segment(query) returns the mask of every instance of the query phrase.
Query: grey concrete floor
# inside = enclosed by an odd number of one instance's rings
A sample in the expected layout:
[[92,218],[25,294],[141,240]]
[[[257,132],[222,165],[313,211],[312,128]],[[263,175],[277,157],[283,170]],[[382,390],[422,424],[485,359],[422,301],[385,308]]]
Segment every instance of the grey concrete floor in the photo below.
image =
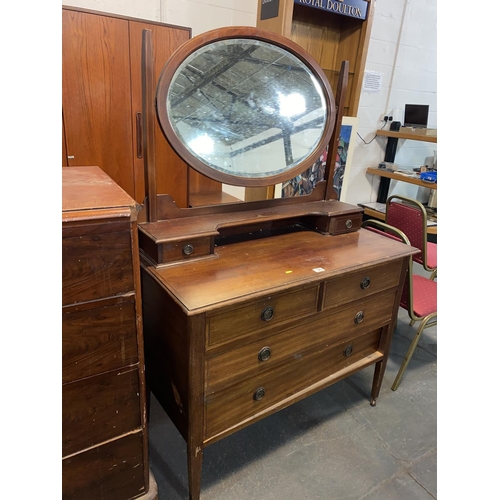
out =
[[[302,500],[306,499],[359,500],[427,500],[437,498],[437,326],[425,330],[397,391],[392,391],[391,386],[417,326],[409,326],[408,313],[401,308],[381,391],[375,407],[369,405],[373,367],[353,375],[287,408],[205,448],[203,462],[201,500]],[[150,446],[150,467],[158,486],[159,500],[188,499],[186,444],[152,394],[149,432]]]

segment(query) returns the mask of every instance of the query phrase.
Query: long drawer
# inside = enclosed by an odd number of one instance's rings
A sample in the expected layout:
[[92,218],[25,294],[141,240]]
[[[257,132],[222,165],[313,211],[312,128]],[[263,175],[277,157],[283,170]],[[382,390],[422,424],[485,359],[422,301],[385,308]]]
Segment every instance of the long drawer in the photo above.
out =
[[131,237],[128,225],[120,224],[127,230],[115,232],[96,232],[79,236],[62,237],[62,306],[76,303],[94,300],[125,293],[134,290]]
[[120,500],[134,498],[145,493],[146,489],[144,470],[143,435],[141,431],[101,445],[76,455],[63,459],[62,464],[62,500],[91,500],[95,499]]
[[62,453],[63,457],[132,431],[141,427],[141,420],[139,394],[139,379],[137,367],[128,367],[115,372],[111,372],[63,385],[62,390]]
[[368,300],[355,302],[341,308],[332,309],[324,313],[315,315],[279,333],[258,341],[225,352],[207,359],[206,382],[206,394],[211,394],[246,378],[251,377],[285,363],[294,363],[299,361],[313,350],[323,349],[383,326],[390,322],[395,298],[395,291],[377,295]]
[[370,296],[398,285],[401,271],[401,261],[395,261],[381,265],[372,267],[356,272],[334,278],[325,282],[325,286],[323,308],[335,307],[339,305]]
[[297,319],[314,313],[318,308],[319,285],[315,285],[307,288],[285,293],[272,295],[262,299],[240,306],[229,308],[207,318],[207,347],[215,346],[245,335],[251,332],[255,332],[291,322]]
[[127,301],[103,307],[95,307],[81,310],[63,311],[62,318],[62,379],[65,383],[134,364],[138,362],[138,353],[134,295]]
[[288,365],[262,374],[230,388],[206,401],[206,420],[205,439],[207,440],[229,428],[261,412],[311,385],[360,360],[377,351],[379,344],[381,329],[379,329],[321,351],[316,355],[305,358],[298,363]]

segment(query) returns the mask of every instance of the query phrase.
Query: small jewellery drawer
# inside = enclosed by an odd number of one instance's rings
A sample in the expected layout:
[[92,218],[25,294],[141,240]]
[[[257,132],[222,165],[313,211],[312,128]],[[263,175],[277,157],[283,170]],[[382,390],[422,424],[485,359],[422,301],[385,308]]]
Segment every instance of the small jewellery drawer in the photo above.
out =
[[357,214],[353,214],[348,216],[336,217],[331,219],[330,223],[329,234],[335,235],[354,231],[358,230],[361,226],[362,220],[362,213]]
[[324,308],[334,307],[351,301],[360,299],[367,296],[398,285],[401,271],[401,261],[395,261],[386,264],[370,268],[350,274],[346,276],[341,276],[325,282],[324,304]]
[[67,312],[63,309],[62,320],[62,379],[65,383],[134,364],[138,362],[138,353],[135,308],[135,301],[133,297],[127,301],[104,307],[97,307]]
[[299,318],[313,313],[317,310],[319,285],[281,294],[272,295],[262,299],[253,301],[242,306],[229,308],[224,311],[207,317],[208,347],[223,343],[241,336],[271,327],[290,322]]
[[181,241],[177,241],[159,244],[159,263],[170,263],[198,257],[210,255],[212,250],[211,242],[210,238],[194,238],[196,239]]
[[132,248],[130,231],[96,233],[80,236],[62,237],[62,306],[66,305],[118,295],[134,290],[132,262]]
[[313,353],[388,324],[390,321],[395,298],[395,292],[378,295],[370,299],[349,304],[341,308],[312,316],[285,330],[261,340],[227,351],[207,359],[207,382],[206,393],[212,394],[247,378],[253,377],[286,362],[292,364]]
[[338,371],[376,352],[378,348],[381,330],[379,329],[324,350],[314,356],[308,357],[297,363],[286,365],[280,369],[269,371],[235,386],[228,388],[223,392],[206,401],[206,426],[205,439],[208,440],[245,420],[257,415],[261,412],[300,391],[333,375]]
[[63,385],[62,390],[62,399],[64,403],[62,409],[62,453],[63,457],[98,444],[139,428],[141,424],[141,413],[139,401],[139,377],[137,367],[129,367],[114,372],[110,372]]

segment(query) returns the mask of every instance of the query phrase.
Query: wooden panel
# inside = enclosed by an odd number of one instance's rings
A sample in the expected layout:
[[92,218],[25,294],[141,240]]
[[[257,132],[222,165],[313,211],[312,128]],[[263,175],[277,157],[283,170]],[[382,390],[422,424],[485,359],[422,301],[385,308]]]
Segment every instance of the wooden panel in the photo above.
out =
[[[381,291],[397,286],[400,277],[401,269],[401,261],[394,261],[387,264],[366,269],[362,271],[341,276],[337,278],[325,282],[324,308],[337,306],[354,300],[358,300]],[[369,278],[370,282],[368,288],[362,288],[362,283],[365,278]]]
[[291,39],[302,47],[313,56],[323,69],[340,71],[340,63],[337,64],[337,59],[338,45],[341,37],[342,17],[337,15],[326,13],[313,8],[308,8],[301,6],[295,6],[294,11],[291,35]]
[[[137,210],[134,200],[116,184],[97,166],[90,167],[75,167],[68,169],[62,169],[62,181],[63,185],[62,198],[62,211],[63,221],[68,218],[74,218],[83,221],[97,219],[96,212],[100,210],[109,212],[108,218],[118,217],[112,208],[121,208],[123,212],[128,212],[128,218],[134,218]],[[68,214],[67,212],[80,212],[76,214]]]
[[77,455],[64,459],[62,463],[62,500],[87,500],[91,499],[122,500],[136,497],[145,493],[144,466],[144,459],[142,445],[143,433],[139,432],[102,445]]
[[[240,422],[258,413],[301,390],[327,377],[333,373],[362,359],[377,350],[381,331],[377,330],[324,351],[315,356],[310,357],[280,369],[265,373],[237,386],[233,386],[220,395],[208,400],[206,404],[206,440],[211,437]],[[259,387],[265,388],[265,397],[257,402],[253,396]],[[352,346],[352,354],[348,357],[344,355],[344,351],[348,346]]]
[[139,395],[139,381],[137,368],[130,368],[103,374],[94,377],[63,385],[62,390],[62,399],[64,403],[62,410],[62,451],[63,457],[93,446],[141,427],[141,421]]
[[[257,301],[238,307],[234,307],[212,316],[207,319],[208,327],[208,345],[213,346],[233,339],[249,333],[273,327],[313,313],[317,310],[319,286],[316,286],[280,295],[273,295]],[[270,319],[262,319],[266,310],[272,310]]]
[[[142,40],[142,33],[144,29],[151,30],[154,60],[155,80],[159,78],[164,65],[176,49],[191,37],[191,29],[166,25],[162,25],[130,20],[130,47],[133,120],[135,124],[136,114],[142,112],[141,54]],[[157,189],[159,194],[170,194],[179,207],[184,208],[188,206],[188,168],[186,164],[172,149],[162,132],[157,119],[155,125],[155,134]],[[134,126],[134,162],[135,198],[139,203],[143,203],[145,194],[144,165],[143,159],[137,157],[137,130]]]
[[[298,323],[280,333],[225,352],[207,360],[207,392],[210,394],[223,389],[234,383],[274,368],[286,362],[292,364],[299,361],[312,352],[324,349],[366,332],[385,325],[390,322],[395,297],[394,293],[380,294],[368,301],[358,301],[341,310],[330,311],[326,314],[316,315]],[[271,353],[269,359],[263,361],[259,360],[259,352],[267,346]],[[353,321],[358,311],[363,311],[364,318],[362,322],[358,324]]]
[[72,11],[62,9],[62,100],[64,115],[67,150],[67,154],[74,157],[68,161],[68,166],[99,166],[130,195],[134,197],[134,180],[132,164],[133,152],[131,112],[131,98],[128,24],[126,20]]
[[134,290],[130,232],[112,232],[85,236],[62,238],[62,299],[63,305],[71,304],[82,301],[88,301],[124,293]]
[[[189,195],[193,194],[214,193],[218,193],[222,191],[222,184],[207,177],[199,173],[195,170],[193,168],[189,168]],[[190,206],[192,201],[189,201]]]
[[63,115],[62,128],[62,166],[64,167],[68,166],[67,150],[66,145],[66,139],[64,123],[64,117]]
[[146,376],[148,384],[158,400],[168,412],[170,417],[183,436],[187,437],[187,414],[189,391],[191,387],[189,377],[189,335],[186,316],[177,303],[169,297],[166,291],[145,271],[141,268],[141,278],[143,302],[144,330],[146,358]]
[[79,311],[63,312],[62,319],[62,379],[65,383],[133,364],[138,362],[137,337],[135,311],[135,302],[132,297],[131,301],[110,306]]

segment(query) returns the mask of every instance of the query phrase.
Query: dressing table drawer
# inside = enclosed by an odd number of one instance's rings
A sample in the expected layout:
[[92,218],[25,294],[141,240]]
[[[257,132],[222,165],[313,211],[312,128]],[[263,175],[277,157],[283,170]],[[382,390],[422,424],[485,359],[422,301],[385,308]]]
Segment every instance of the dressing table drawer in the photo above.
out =
[[329,232],[333,235],[356,231],[361,227],[362,219],[363,215],[361,214],[353,214],[346,216],[331,218]]
[[381,330],[378,329],[325,350],[316,355],[305,358],[298,363],[288,364],[281,368],[267,372],[227,389],[221,393],[206,401],[206,426],[205,439],[208,440],[247,419],[257,416],[268,408],[312,385],[330,376],[336,372],[376,352],[378,348]]
[[325,286],[323,307],[328,308],[337,306],[354,300],[358,300],[363,298],[397,286],[398,285],[401,271],[401,261],[395,261],[379,266],[372,267],[361,271],[335,278],[325,282]]
[[305,356],[318,351],[386,325],[390,322],[396,293],[386,293],[362,302],[356,302],[338,310],[333,310],[326,314],[319,314],[277,334],[225,352],[207,359],[207,394],[212,394],[240,381],[257,375],[267,370],[273,369],[284,363],[292,364],[299,361]]
[[239,306],[228,308],[222,312],[207,317],[207,343],[209,347],[221,344],[245,335],[288,323],[316,312],[318,307],[319,285],[281,294],[277,294]]
[[191,240],[181,241],[176,241],[168,243],[163,243],[159,245],[159,263],[166,264],[210,255],[213,251],[211,240],[210,238],[196,238]]

